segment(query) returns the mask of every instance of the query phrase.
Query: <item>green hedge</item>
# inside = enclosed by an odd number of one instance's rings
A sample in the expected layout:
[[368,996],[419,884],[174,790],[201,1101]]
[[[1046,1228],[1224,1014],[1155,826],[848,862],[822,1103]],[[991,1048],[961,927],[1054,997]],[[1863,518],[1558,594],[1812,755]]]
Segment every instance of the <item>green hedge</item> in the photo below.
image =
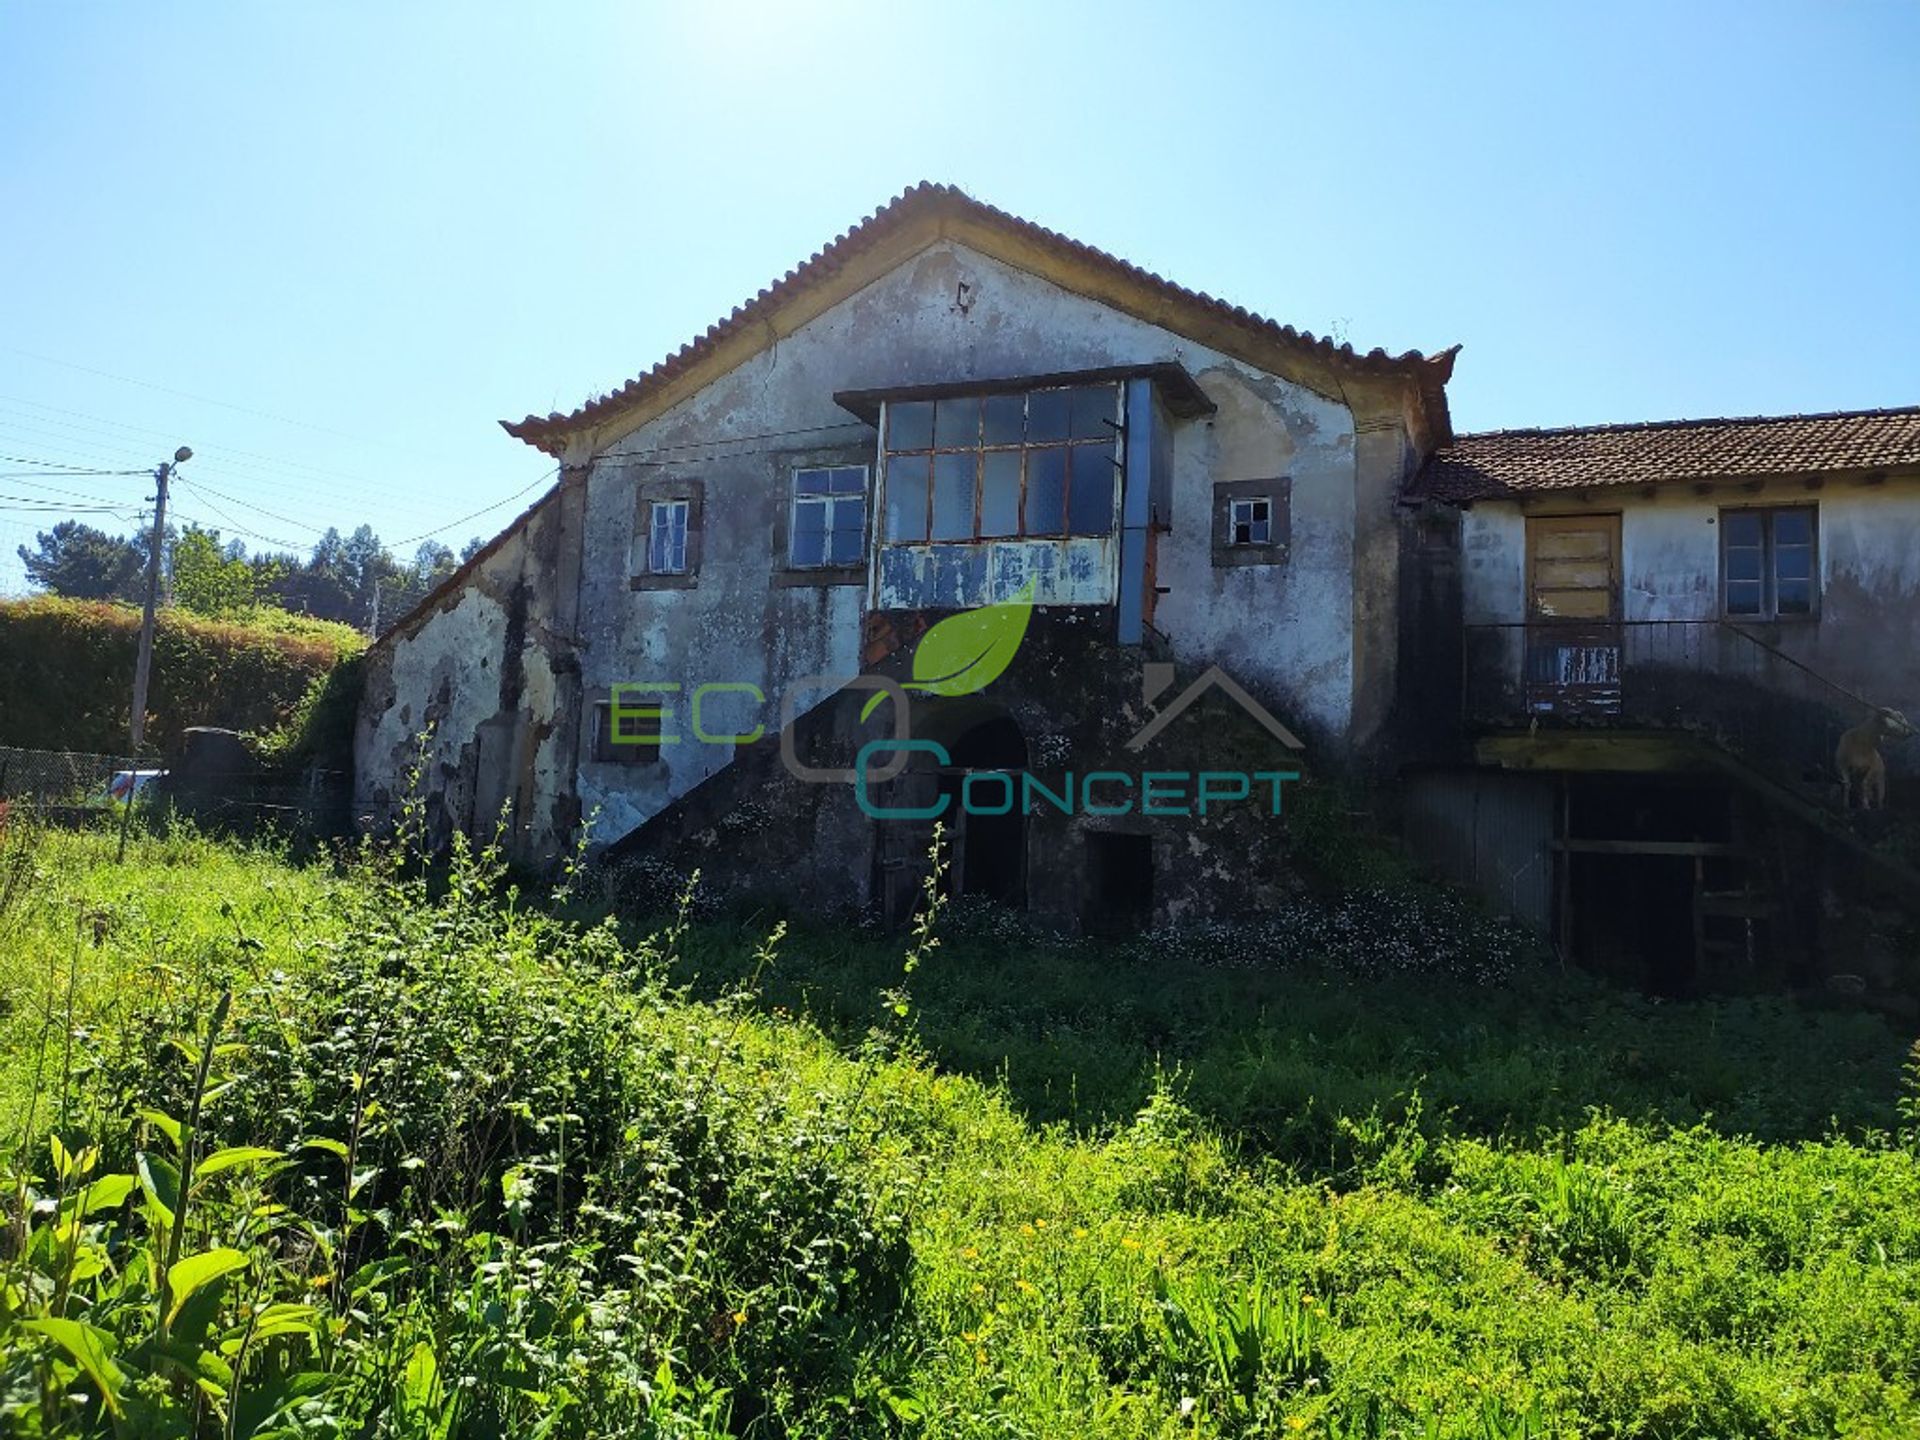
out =
[[[132,681],[141,617],[138,610],[117,604],[39,597],[0,604],[0,745],[119,754],[127,749]],[[159,616],[148,705],[148,747],[170,749],[188,727],[207,725],[262,732],[285,724],[315,681],[364,648],[365,638],[346,626],[288,616],[275,617],[271,628],[253,622],[213,620],[170,609]]]

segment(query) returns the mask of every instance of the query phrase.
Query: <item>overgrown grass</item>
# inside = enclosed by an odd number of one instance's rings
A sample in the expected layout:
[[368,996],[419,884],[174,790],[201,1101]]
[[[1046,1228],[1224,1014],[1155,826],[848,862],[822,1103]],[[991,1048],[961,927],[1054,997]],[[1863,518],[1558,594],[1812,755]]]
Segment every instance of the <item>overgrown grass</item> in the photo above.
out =
[[[1648,999],[1554,967],[1525,970],[1484,986],[1411,973],[1359,979],[1324,966],[1261,969],[1150,938],[1126,947],[995,936],[971,916],[918,987],[918,1034],[938,1066],[997,1083],[1028,1119],[1097,1130],[1131,1118],[1163,1082],[1173,1084],[1187,1106],[1250,1150],[1337,1180],[1381,1124],[1402,1120],[1418,1094],[1420,1132],[1526,1143],[1578,1129],[1595,1110],[1657,1125],[1693,1126],[1780,1142],[1893,1128],[1906,1041],[1875,1014],[1814,1008],[1781,996],[1680,1003]],[[800,928],[787,938],[788,960],[757,986],[767,1006],[803,1016],[843,1040],[860,1034],[874,994],[897,965],[897,944],[882,935]],[[697,994],[719,995],[745,977],[753,938],[768,921],[750,916],[695,925],[674,974]]]
[[1651,1007],[1563,981],[1521,995],[1433,980],[1344,987],[1323,976],[1159,967],[1082,948],[1001,951],[985,939],[905,940],[780,939],[774,926],[673,924],[651,937],[561,922],[524,904],[485,860],[460,858],[443,888],[370,854],[335,875],[193,840],[143,841],[122,869],[102,836],[30,841],[33,879],[4,893],[7,1222],[0,1260],[0,1427],[13,1433],[760,1436],[1911,1436],[1920,1417],[1920,1183],[1890,1035],[1879,1022],[1760,1006]]

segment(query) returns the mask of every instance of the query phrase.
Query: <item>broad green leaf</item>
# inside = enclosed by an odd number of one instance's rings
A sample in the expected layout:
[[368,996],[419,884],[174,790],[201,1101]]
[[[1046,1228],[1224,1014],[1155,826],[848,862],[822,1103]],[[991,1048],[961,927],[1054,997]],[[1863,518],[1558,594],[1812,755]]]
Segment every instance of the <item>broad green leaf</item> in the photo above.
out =
[[168,1283],[172,1298],[172,1307],[167,1318],[171,1321],[190,1297],[200,1289],[227,1274],[245,1267],[248,1262],[245,1254],[232,1248],[220,1247],[182,1259],[168,1269]]
[[179,1204],[179,1174],[173,1165],[162,1157],[139,1150],[136,1154],[136,1169],[142,1189],[151,1207],[158,1212],[158,1218],[163,1225],[171,1227]]
[[48,1135],[46,1141],[54,1153],[54,1174],[66,1181],[78,1178],[100,1162],[100,1152],[88,1144],[82,1144],[80,1154],[73,1154],[61,1141],[59,1135]]
[[160,1130],[174,1144],[177,1153],[183,1147],[183,1128],[180,1121],[156,1109],[144,1108],[137,1111],[138,1116]]
[[235,1397],[233,1433],[237,1440],[269,1434],[291,1436],[303,1433],[298,1425],[290,1424],[281,1429],[276,1423],[303,1404],[323,1394],[335,1384],[335,1377],[316,1370],[303,1370],[276,1381],[262,1384],[257,1381],[244,1385]]
[[110,1412],[117,1416],[121,1413],[119,1394],[125,1377],[112,1356],[113,1337],[107,1332],[74,1320],[58,1318],[46,1318],[20,1322],[20,1329],[44,1335],[68,1354],[99,1390]]
[[349,1151],[347,1145],[338,1140],[326,1137],[307,1139],[301,1143],[301,1148],[319,1150],[335,1155],[344,1160],[348,1157]]
[[199,1162],[195,1170],[196,1180],[219,1173],[223,1170],[264,1161],[280,1160],[284,1158],[281,1152],[266,1147],[248,1146],[226,1147],[215,1151]]
[[[953,615],[929,628],[917,644],[913,659],[913,680],[904,683],[902,688],[946,696],[972,694],[984,688],[1005,671],[1016,655],[1028,627],[1035,589],[1031,579],[1010,599]],[[861,720],[867,719],[887,693],[877,690],[862,709]]]
[[118,1208],[125,1203],[138,1184],[137,1177],[131,1174],[116,1174],[101,1177],[89,1183],[77,1195],[77,1214],[83,1217],[101,1211]]
[[423,1341],[416,1345],[408,1360],[402,1380],[402,1398],[411,1409],[426,1410],[433,1404],[437,1371],[437,1362],[431,1345]]
[[264,1307],[249,1324],[238,1325],[225,1332],[219,1347],[222,1354],[229,1357],[235,1356],[243,1345],[294,1334],[317,1335],[319,1327],[319,1311],[315,1306],[287,1303],[277,1303]]

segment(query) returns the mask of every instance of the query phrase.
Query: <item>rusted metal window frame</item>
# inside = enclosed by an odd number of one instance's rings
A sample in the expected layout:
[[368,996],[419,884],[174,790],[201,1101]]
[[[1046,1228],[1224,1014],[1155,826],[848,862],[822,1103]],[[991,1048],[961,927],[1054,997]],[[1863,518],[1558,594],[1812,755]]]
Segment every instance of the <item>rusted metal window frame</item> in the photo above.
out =
[[[1121,502],[1118,492],[1125,455],[1127,385],[1118,380],[1062,385],[1038,385],[1019,391],[987,390],[934,399],[883,402],[879,418],[881,482],[872,520],[878,541],[882,545],[973,544],[1014,541],[1054,541],[1111,536],[1117,527]],[[1071,419],[1062,439],[1032,444],[1026,437],[1033,395],[1105,389],[1112,392],[1112,436],[1103,456],[1110,463],[1108,525],[1102,532],[1082,532],[1072,529],[1074,451],[1093,448],[1098,442],[1072,435]],[[983,410],[973,445],[940,445],[937,430],[930,430],[928,446],[894,449],[890,445],[894,408],[900,404],[948,404],[967,401]],[[965,454],[973,455],[971,532],[963,537],[935,538],[934,493],[937,456]],[[1018,530],[1009,534],[982,534],[986,456],[997,453],[1019,454]],[[896,457],[922,457],[926,460],[925,497],[925,531],[922,535],[894,538],[889,533],[890,494]],[[1060,504],[1060,530],[1037,532],[1028,530],[1029,455],[1036,451],[1061,451],[1065,462]],[[1016,394],[1022,402],[1022,439],[1016,443],[988,444],[985,439],[984,406],[987,400]]]

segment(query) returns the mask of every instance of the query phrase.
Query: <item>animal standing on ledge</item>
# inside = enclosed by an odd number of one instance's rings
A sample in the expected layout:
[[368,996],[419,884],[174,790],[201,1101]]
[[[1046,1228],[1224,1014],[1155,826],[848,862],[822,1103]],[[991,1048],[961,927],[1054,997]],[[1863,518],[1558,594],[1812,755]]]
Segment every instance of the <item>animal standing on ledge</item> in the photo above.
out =
[[1916,727],[1900,711],[1883,707],[1842,735],[1836,749],[1835,762],[1842,786],[1843,809],[1851,809],[1856,779],[1862,811],[1885,808],[1886,766],[1879,747],[1883,741],[1904,739],[1914,734]]

